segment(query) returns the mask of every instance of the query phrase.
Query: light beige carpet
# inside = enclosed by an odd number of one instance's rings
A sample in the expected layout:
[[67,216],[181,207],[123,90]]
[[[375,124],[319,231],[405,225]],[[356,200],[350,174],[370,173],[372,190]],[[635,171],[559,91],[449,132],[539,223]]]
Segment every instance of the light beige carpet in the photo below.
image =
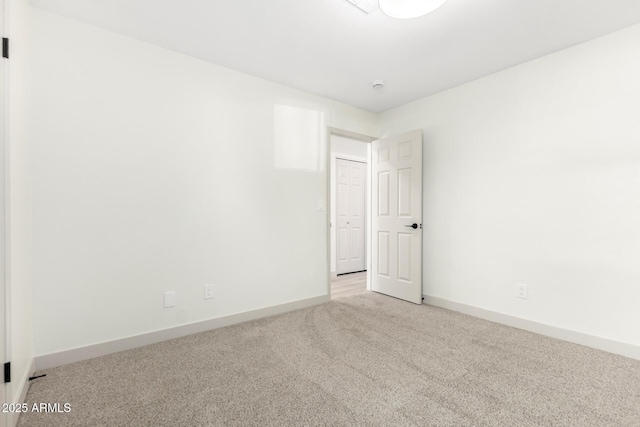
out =
[[369,292],[307,309],[144,347],[46,371],[47,377],[33,381],[26,401],[71,403],[71,413],[26,413],[20,417],[19,426],[307,426],[315,425],[370,426],[640,426],[640,361],[618,356],[522,331],[430,306],[419,306]]

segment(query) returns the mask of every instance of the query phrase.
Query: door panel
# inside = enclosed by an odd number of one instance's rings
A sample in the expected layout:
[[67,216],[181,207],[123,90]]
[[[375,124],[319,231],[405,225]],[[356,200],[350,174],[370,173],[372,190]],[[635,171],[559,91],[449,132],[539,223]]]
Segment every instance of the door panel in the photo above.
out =
[[366,270],[366,234],[365,230],[366,224],[365,206],[366,184],[366,164],[359,162],[340,159],[336,159],[336,242],[336,273],[341,274]]
[[398,216],[408,218],[406,217],[411,217],[412,213],[411,208],[411,169],[402,169],[398,171]]
[[[379,231],[378,234],[378,260],[373,259],[377,266],[377,274],[384,277],[389,278],[389,232]],[[376,271],[375,267],[373,271]]]
[[411,243],[412,237],[411,233],[402,232],[398,234],[398,280],[400,281],[411,282],[411,267],[410,263],[411,257]]
[[389,207],[389,171],[383,171],[378,174],[378,214],[380,217],[384,216],[388,216],[390,212]]
[[[374,210],[372,221],[372,235],[377,237],[372,240],[372,272],[371,276],[372,290],[418,304],[422,301],[422,131],[414,131],[408,133],[377,140],[372,143],[372,205]],[[416,223],[416,228],[410,227]]]

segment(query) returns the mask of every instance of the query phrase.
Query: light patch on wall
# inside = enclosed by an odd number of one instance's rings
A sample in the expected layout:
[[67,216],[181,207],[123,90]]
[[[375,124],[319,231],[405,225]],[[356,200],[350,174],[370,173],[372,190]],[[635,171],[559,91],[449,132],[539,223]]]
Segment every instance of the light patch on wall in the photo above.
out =
[[325,160],[326,128],[325,113],[322,111],[291,106],[287,105],[274,104],[274,123],[275,167],[279,169],[294,169],[312,171],[323,171]]

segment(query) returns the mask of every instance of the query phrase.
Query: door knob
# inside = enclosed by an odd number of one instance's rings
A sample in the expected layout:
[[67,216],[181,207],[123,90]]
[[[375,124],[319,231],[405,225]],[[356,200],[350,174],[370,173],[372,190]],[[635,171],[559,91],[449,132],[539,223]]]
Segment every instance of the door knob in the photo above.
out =
[[410,227],[414,229],[417,229],[418,228],[418,224],[416,223],[414,223],[410,225],[405,225],[405,227]]

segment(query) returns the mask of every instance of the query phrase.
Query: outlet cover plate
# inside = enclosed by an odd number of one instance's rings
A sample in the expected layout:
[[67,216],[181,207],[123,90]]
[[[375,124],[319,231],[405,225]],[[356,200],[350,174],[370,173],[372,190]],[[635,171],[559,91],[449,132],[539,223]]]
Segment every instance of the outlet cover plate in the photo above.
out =
[[527,299],[528,297],[528,285],[524,284],[518,284],[517,287],[517,292],[516,296],[519,298],[523,299]]
[[170,308],[175,306],[176,304],[176,292],[174,291],[164,292],[164,308]]
[[204,285],[204,299],[212,299],[214,296],[214,285],[210,284],[206,284],[208,285]]

